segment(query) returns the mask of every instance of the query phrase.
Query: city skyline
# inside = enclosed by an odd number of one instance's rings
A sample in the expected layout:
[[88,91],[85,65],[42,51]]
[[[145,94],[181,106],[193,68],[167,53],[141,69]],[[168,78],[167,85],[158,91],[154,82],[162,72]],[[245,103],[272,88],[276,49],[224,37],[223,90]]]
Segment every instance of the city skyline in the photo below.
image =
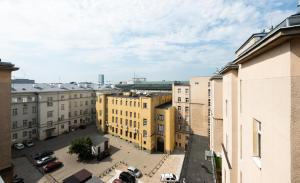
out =
[[149,80],[186,80],[194,75],[208,76],[215,72],[217,68],[234,58],[234,51],[253,33],[262,31],[278,24],[283,18],[296,12],[296,1],[290,0],[284,3],[276,0],[268,1],[224,1],[220,0],[212,1],[191,1],[115,1],[59,1],[55,2],[35,1],[0,1],[0,19],[3,27],[0,31],[0,53],[2,60],[15,63],[21,69],[12,75],[16,78],[25,78],[34,79],[38,82],[56,82],[87,81],[96,82],[98,74],[103,73],[107,80],[114,82],[130,79],[135,74],[141,77],[145,77]]

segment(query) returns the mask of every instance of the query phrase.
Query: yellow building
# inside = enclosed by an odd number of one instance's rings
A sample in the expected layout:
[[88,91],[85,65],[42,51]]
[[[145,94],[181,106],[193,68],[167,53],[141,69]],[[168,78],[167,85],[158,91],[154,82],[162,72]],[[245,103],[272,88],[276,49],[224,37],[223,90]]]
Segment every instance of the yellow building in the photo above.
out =
[[[162,151],[161,142],[164,142],[164,152],[171,152],[174,147],[174,138],[175,134],[169,134],[174,131],[174,110],[170,107],[158,108],[163,104],[171,102],[172,98],[171,94],[165,93],[135,94],[137,93],[127,92],[112,94],[99,93],[97,95],[97,100],[96,107],[97,113],[98,129],[104,133],[108,133],[135,144],[140,148],[149,152],[152,152],[158,150]],[[165,124],[163,136],[161,134],[157,134],[158,130],[156,123],[161,124]],[[157,120],[157,111],[158,115],[165,115],[162,121]],[[160,137],[167,137],[170,139],[163,139]],[[159,147],[157,147],[157,140],[158,142]]]

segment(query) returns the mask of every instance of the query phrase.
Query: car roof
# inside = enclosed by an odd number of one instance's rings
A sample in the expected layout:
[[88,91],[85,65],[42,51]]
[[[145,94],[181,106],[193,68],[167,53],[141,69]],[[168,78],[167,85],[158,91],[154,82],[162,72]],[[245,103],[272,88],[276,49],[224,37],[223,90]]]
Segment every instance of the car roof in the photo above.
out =
[[136,168],[132,166],[130,166],[126,169],[134,171]]

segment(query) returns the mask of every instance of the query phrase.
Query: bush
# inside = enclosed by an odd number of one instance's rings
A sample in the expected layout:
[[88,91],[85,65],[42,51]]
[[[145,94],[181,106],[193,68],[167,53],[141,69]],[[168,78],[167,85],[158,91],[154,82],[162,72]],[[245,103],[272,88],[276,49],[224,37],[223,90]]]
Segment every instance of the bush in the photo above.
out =
[[77,154],[78,156],[79,161],[83,161],[92,159],[93,157],[91,148],[93,144],[92,143],[91,139],[88,137],[84,137],[82,138],[76,139],[72,141],[70,146],[69,148],[69,152],[67,153],[73,154]]

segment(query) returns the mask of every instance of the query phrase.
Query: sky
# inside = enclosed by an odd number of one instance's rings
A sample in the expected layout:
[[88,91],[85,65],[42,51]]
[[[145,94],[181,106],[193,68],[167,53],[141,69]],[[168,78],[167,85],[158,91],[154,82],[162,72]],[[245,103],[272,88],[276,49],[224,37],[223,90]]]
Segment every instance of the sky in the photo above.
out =
[[261,32],[279,23],[288,16],[294,14],[297,10],[297,0],[0,0],[0,57],[2,61],[14,63],[20,70],[13,73],[13,78],[25,78],[34,79],[38,82],[60,82],[83,81],[96,82],[98,74],[104,74],[106,81],[116,82],[130,79],[134,76],[145,77],[149,80],[187,80],[193,76],[208,76],[213,74],[216,70],[235,58],[235,51],[254,33]]

